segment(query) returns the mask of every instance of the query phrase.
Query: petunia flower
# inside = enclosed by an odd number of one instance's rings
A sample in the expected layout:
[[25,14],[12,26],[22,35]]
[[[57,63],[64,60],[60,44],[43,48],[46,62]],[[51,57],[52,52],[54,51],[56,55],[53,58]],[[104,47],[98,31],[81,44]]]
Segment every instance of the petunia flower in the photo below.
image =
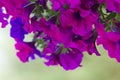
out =
[[11,20],[10,25],[11,23],[10,36],[12,37],[18,41],[23,41],[25,34],[27,34],[27,33],[24,29],[24,24],[21,19],[22,18],[17,17],[19,18],[17,18],[13,20]]
[[112,12],[116,12],[120,13],[120,1],[118,0],[98,0],[100,4],[101,2],[101,4],[104,3],[106,4],[106,8],[110,11]]
[[76,69],[76,68],[81,66],[80,63],[82,62],[83,54],[76,49],[73,49],[73,50],[67,53],[63,53],[63,55],[61,52],[60,57],[60,65],[66,70],[71,70]]
[[77,7],[81,4],[81,0],[74,0],[76,1],[70,0],[50,0],[52,3],[52,9],[56,11],[56,10],[60,9],[64,9],[66,7],[73,8]]
[[20,1],[12,0],[0,0],[0,1],[6,9],[6,10],[9,15],[13,15],[14,17],[20,15],[22,11],[23,6],[28,3],[28,0],[18,0]]
[[38,3],[43,6],[44,9],[48,8],[47,7],[47,1],[49,0],[37,0]]
[[65,52],[62,52],[62,49],[64,49],[60,47],[56,47],[55,45],[51,47],[47,46],[44,50],[45,59],[48,61],[44,63],[49,66],[54,65],[58,65],[62,66],[65,70],[70,70],[77,69],[75,68],[82,66],[80,64],[82,61],[83,54],[78,50],[73,48],[72,49]]
[[78,34],[82,36],[83,36],[88,33],[88,32],[92,30],[92,26],[96,21],[97,20],[97,16],[90,14],[86,13],[86,15],[82,15],[83,13],[79,10],[69,9],[67,10],[62,13],[61,12],[60,21],[62,27],[72,27],[72,31],[76,34]]
[[34,43],[30,42],[18,42],[15,44],[15,48],[18,50],[17,55],[19,59],[23,62],[28,62],[30,57],[33,59],[35,59],[35,56],[34,55],[36,54],[40,57],[42,57],[41,53],[40,55],[40,51],[38,51],[34,45]]
[[108,52],[108,56],[109,54],[110,58],[115,58],[119,63],[120,61],[120,54],[119,56],[120,50],[120,43],[119,45],[120,41],[120,34],[110,31],[111,32],[107,32],[104,30],[104,26],[101,24],[96,24],[99,26],[97,30],[98,30],[99,35],[97,40],[97,44],[102,44],[105,50],[106,49]]
[[[2,22],[2,26],[0,27],[5,28],[8,23],[7,18],[8,20],[9,15],[4,13],[3,12],[2,6],[0,9],[0,14],[1,18],[0,16],[0,22]],[[6,17],[6,21],[5,19]]]

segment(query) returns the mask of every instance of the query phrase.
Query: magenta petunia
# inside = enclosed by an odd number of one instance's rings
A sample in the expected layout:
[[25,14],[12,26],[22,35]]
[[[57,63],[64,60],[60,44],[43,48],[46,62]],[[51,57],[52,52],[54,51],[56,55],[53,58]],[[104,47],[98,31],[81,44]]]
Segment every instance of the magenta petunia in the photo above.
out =
[[[14,38],[16,42],[15,47],[17,51],[17,55],[20,60],[25,63],[29,61],[29,58],[35,59],[35,55],[39,55],[38,56],[43,58],[47,61],[43,62],[48,66],[56,65],[60,65],[63,69],[68,70],[73,70],[79,67],[81,67],[81,63],[84,55],[83,53],[87,51],[89,55],[95,54],[100,57],[100,54],[96,47],[100,44],[103,45],[104,49],[108,51],[108,56],[109,54],[110,58],[115,58],[119,63],[120,61],[120,19],[119,21],[120,14],[119,16],[120,10],[120,0],[0,0],[0,20],[2,28],[4,28],[9,22],[10,21],[11,28],[10,29],[10,36]],[[32,37],[32,42],[27,42],[25,38],[24,40],[25,35],[29,36],[28,33],[31,33],[35,35],[33,36]],[[4,7],[6,10],[6,14],[3,10]],[[11,16],[11,18],[9,21],[9,16]]]
[[101,4],[104,3],[106,4],[106,8],[110,11],[112,12],[116,12],[120,13],[120,0],[98,0]]
[[54,65],[58,65],[62,66],[65,70],[70,70],[77,69],[75,68],[82,66],[80,64],[82,61],[83,55],[78,49],[72,48],[73,49],[66,51],[68,52],[62,52],[62,48],[60,47],[58,47],[54,45],[50,46],[52,45],[48,45],[45,49],[44,51],[45,59],[48,61],[44,63],[49,66]]
[[60,57],[60,65],[66,70],[71,70],[76,69],[76,68],[81,66],[80,63],[82,62],[83,54],[76,49],[73,49],[73,50],[67,53],[63,53],[63,55],[61,52]]
[[0,1],[6,9],[6,10],[9,15],[13,15],[14,17],[20,15],[21,15],[22,9],[23,11],[23,6],[28,3],[28,0],[16,0],[18,1],[14,0],[0,0]]
[[29,0],[22,0],[18,1],[14,0],[0,0],[1,4],[2,3],[6,10],[7,14],[11,15],[14,20],[15,18],[20,17],[21,18],[23,23],[24,23],[24,28],[27,32],[31,32],[32,31],[30,23],[30,15],[32,11],[35,7],[35,3],[33,2],[29,2]]
[[44,57],[47,61],[44,63],[48,66],[53,65],[58,65],[59,63],[59,59],[58,61],[59,57],[58,59],[57,54],[56,55],[54,54],[58,51],[57,50],[59,47],[52,43],[48,43],[46,47],[44,48],[43,53]]
[[117,61],[120,62],[120,54],[119,56],[120,50],[120,43],[119,45],[120,41],[120,34],[118,34],[114,32],[110,31],[111,32],[107,32],[104,30],[104,26],[100,24],[96,24],[99,25],[98,30],[97,28],[99,35],[99,36],[97,40],[97,44],[102,44],[104,48],[108,51],[108,55],[112,58],[116,58]]
[[23,6],[23,10],[20,16],[22,20],[24,23],[24,29],[28,32],[32,32],[33,30],[32,26],[30,22],[31,22],[30,14],[32,14],[32,10],[33,11],[35,7],[35,3],[33,2],[34,3],[31,2],[27,3],[27,4]]
[[[2,21],[2,26],[0,27],[5,28],[8,23],[7,18],[8,20],[9,15],[4,13],[3,14],[3,9],[1,7],[0,12],[0,17],[1,15],[0,20],[1,23]],[[6,20],[5,21],[5,19],[6,19]]]
[[84,14],[80,11],[82,10],[67,9],[69,10],[64,11],[66,12],[61,13],[60,20],[61,26],[64,27],[72,27],[72,31],[76,34],[82,35],[83,36],[88,33],[88,32],[92,30],[92,26],[96,21],[98,17],[96,16],[98,15],[94,15],[86,13],[86,16],[81,14]]
[[33,23],[31,23],[33,27],[33,31],[42,31],[47,35],[54,41],[59,42],[61,41],[63,37],[62,38],[63,35],[60,31],[57,25],[54,24],[49,22],[50,21],[46,21],[45,18],[41,18],[39,21],[35,21],[33,17],[32,22]]
[[54,10],[63,9],[67,7],[72,8],[78,7],[81,3],[81,0],[74,0],[76,1],[70,0],[50,0],[52,3],[52,9]]
[[33,59],[35,58],[34,55],[35,54],[36,54],[40,57],[42,57],[42,56],[39,51],[35,48],[34,43],[28,42],[30,43],[26,42],[18,42],[15,44],[15,48],[18,50],[17,55],[19,59],[23,62],[28,62],[30,57]]

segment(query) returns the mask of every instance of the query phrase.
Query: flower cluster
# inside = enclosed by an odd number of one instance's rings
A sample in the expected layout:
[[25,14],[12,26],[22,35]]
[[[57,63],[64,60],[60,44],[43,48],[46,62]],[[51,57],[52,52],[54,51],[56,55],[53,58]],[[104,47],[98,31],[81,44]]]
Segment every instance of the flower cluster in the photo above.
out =
[[[0,12],[1,18],[0,16],[0,21],[2,24],[2,28],[4,28],[9,22],[11,24],[10,35],[16,41],[15,48],[18,50],[17,55],[22,62],[28,62],[30,57],[35,60],[35,55],[37,55],[41,58],[43,58],[46,60],[45,64],[49,66],[52,65],[59,65],[65,69],[66,70],[72,70],[78,68],[76,67],[81,67],[81,63],[85,53],[83,52],[88,52],[89,55],[95,54],[96,56],[100,56],[100,54],[97,49],[96,46],[100,45],[100,44],[107,50],[109,55],[111,58],[115,58],[119,63],[120,61],[120,1],[118,0],[66,0],[0,0]],[[25,35],[27,35],[31,34],[32,32],[34,35],[32,40],[30,41],[25,41]],[[13,16],[12,17],[8,23],[8,20],[9,16]],[[3,7],[5,7],[6,13],[3,12]]]

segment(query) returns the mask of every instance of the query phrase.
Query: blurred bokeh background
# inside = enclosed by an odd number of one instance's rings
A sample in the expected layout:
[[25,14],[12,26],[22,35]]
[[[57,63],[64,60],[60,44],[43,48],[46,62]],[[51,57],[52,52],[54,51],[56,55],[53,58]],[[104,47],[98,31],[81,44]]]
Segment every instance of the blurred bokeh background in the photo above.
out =
[[0,80],[120,80],[120,63],[117,63],[115,59],[111,59],[107,56],[107,52],[99,46],[98,48],[101,54],[101,56],[99,57],[93,54],[92,56],[91,56],[86,53],[85,52],[84,58],[82,63],[83,67],[77,69],[72,71],[66,71],[62,69],[64,68],[54,66],[50,67],[45,66],[42,59],[39,59],[36,55],[36,60],[28,62],[29,63],[21,63],[17,57],[16,55],[16,51],[14,48],[14,43],[15,43],[13,39],[9,37],[9,27],[8,27],[4,29],[0,29]]

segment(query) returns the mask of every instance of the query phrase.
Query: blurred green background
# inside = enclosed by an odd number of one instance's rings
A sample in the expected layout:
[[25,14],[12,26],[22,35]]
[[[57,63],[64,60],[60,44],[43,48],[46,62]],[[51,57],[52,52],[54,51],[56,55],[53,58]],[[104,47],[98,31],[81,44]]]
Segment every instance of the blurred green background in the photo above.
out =
[[17,57],[15,53],[16,53],[16,50],[14,48],[14,43],[15,43],[13,39],[9,37],[9,28],[4,28],[6,29],[0,29],[0,80],[120,80],[120,63],[117,63],[115,59],[111,59],[107,56],[107,52],[99,46],[98,48],[101,54],[101,56],[99,57],[93,54],[92,56],[91,56],[86,53],[85,52],[84,58],[82,63],[83,67],[77,69],[72,71],[66,71],[62,69],[64,68],[54,66],[50,67],[45,66],[42,59],[40,59],[36,56],[37,59],[33,61],[31,61],[27,63],[21,63]]

